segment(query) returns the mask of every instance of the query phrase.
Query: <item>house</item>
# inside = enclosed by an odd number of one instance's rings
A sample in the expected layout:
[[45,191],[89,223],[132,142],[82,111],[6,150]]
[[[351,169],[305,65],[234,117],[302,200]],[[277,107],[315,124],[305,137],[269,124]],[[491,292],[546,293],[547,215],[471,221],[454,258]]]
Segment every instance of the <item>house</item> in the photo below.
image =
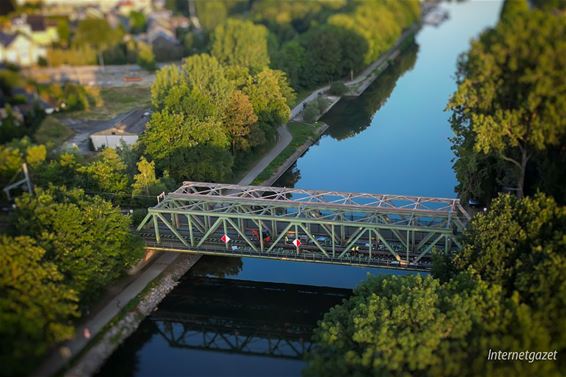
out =
[[22,16],[11,19],[11,26],[10,30],[14,33],[21,33],[27,35],[36,44],[40,46],[49,46],[58,41],[59,37],[57,29],[57,23],[53,20],[49,20],[41,15],[22,15]]
[[0,62],[10,63],[22,66],[28,66],[35,65],[41,57],[45,58],[46,54],[46,48],[38,45],[27,35],[20,33],[15,33],[9,34],[0,31]]

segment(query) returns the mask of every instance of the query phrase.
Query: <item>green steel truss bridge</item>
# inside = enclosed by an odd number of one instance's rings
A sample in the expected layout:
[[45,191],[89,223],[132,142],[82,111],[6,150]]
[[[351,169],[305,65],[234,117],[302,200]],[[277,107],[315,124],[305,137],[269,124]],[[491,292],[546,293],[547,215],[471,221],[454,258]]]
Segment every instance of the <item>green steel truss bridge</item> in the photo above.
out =
[[154,207],[148,209],[148,214],[137,228],[149,250],[183,252],[240,257],[252,257],[299,261],[418,270],[430,270],[432,249],[452,250],[460,248],[459,236],[471,218],[457,199],[309,190],[302,189],[195,182],[184,182],[180,188],[168,194]]

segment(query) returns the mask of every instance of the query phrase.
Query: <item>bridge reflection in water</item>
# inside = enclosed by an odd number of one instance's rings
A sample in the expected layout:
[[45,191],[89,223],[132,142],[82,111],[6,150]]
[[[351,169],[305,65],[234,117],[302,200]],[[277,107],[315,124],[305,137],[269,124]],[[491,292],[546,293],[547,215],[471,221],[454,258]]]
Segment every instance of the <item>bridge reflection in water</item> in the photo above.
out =
[[351,294],[351,290],[338,288],[317,287],[311,286],[199,277],[193,277],[190,281],[175,289],[163,304],[150,317],[156,325],[159,333],[173,347],[293,359],[301,359],[311,346],[311,336],[318,320],[332,307],[340,303]]

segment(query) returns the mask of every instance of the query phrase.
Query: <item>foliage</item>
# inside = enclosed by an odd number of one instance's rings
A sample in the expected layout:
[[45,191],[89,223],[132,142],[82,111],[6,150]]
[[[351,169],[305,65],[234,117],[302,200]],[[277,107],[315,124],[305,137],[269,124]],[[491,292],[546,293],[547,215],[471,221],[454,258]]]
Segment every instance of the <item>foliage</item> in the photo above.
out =
[[270,62],[267,45],[267,41],[268,31],[263,25],[255,25],[251,22],[234,19],[229,19],[223,24],[221,24],[214,29],[212,47],[212,55],[216,57],[220,62],[230,65],[237,65],[249,68],[253,72],[257,72],[268,66]]
[[275,127],[285,122],[289,119],[290,113],[289,104],[294,102],[294,94],[288,85],[283,72],[266,69],[256,75],[253,81],[243,88],[244,93],[248,95],[260,122]]
[[393,2],[382,0],[372,0],[358,3],[352,12],[337,14],[331,17],[328,22],[331,25],[349,30],[360,36],[366,42],[367,46],[364,56],[364,63],[369,64],[390,48],[400,35],[403,29],[409,26],[418,19],[420,10],[419,2],[414,0],[406,1],[397,1]]
[[92,47],[95,51],[99,52],[112,47],[121,42],[124,34],[122,30],[112,28],[106,20],[101,18],[85,18],[78,23],[73,40],[73,45],[80,47]]
[[[458,89],[447,106],[453,111],[452,124],[455,133],[454,148],[457,158],[467,158],[469,163],[456,165],[459,177],[475,173],[482,168],[475,161],[482,162],[483,158],[466,157],[470,154],[479,154],[504,162],[509,166],[497,177],[501,187],[512,181],[519,196],[523,196],[526,186],[527,165],[535,154],[560,144],[566,136],[566,92],[556,89],[566,86],[566,78],[563,73],[566,62],[566,45],[560,41],[566,30],[566,20],[562,17],[536,10],[527,12],[519,11],[512,14],[512,19],[506,18],[495,27],[483,33],[480,38],[472,43],[472,48],[461,60],[458,70]],[[469,192],[472,187],[460,187],[460,191]]]
[[248,97],[242,92],[238,90],[233,92],[225,111],[224,118],[224,124],[226,125],[227,131],[231,139],[232,149],[232,153],[235,153],[236,149],[243,150],[247,150],[254,145],[250,145],[250,140],[246,137],[251,133],[252,129],[256,124],[258,120],[251,103]]
[[78,189],[52,188],[46,190],[37,188],[34,196],[25,194],[16,200],[16,208],[12,223],[17,234],[29,236],[37,240],[39,246],[46,250],[44,260],[55,263],[65,278],[65,282],[79,294],[81,307],[85,308],[97,298],[108,284],[137,262],[142,252],[142,246],[138,239],[130,232],[131,219],[121,214],[118,208],[113,207],[111,203],[96,196],[86,196],[83,191]]
[[48,348],[61,341],[69,339],[73,333],[72,319],[78,316],[77,309],[77,297],[74,291],[63,283],[64,277],[57,269],[55,264],[44,260],[46,251],[35,243],[30,237],[12,237],[0,236],[0,290],[2,294],[0,300],[0,362],[2,366],[0,375],[5,376],[24,375],[30,372],[30,368],[37,364]]
[[137,11],[131,11],[129,15],[129,28],[131,33],[136,34],[140,33],[145,31],[147,27],[147,21],[146,17],[143,12]]
[[338,81],[339,82],[333,82],[329,88],[329,92],[331,95],[340,96],[344,95],[347,91],[348,89],[346,85],[342,82]]
[[312,123],[316,121],[320,115],[320,109],[319,111],[318,101],[310,101],[306,106],[303,112],[303,120],[309,123]]
[[516,300],[503,297],[500,287],[490,285],[468,274],[462,273],[445,285],[430,277],[408,276],[370,277],[356,288],[352,297],[326,314],[315,333],[316,346],[308,357],[309,363],[304,376],[368,376],[372,375],[403,376],[500,376],[505,375],[530,376],[534,375],[559,376],[560,372],[557,363],[543,362],[528,364],[522,361],[499,363],[487,360],[488,349],[515,350],[552,350],[546,330],[542,327],[528,307]]
[[126,173],[126,165],[120,157],[117,151],[111,148],[105,148],[97,157],[94,161],[86,165],[81,166],[77,168],[77,173],[81,174],[81,184],[87,191],[105,193],[115,194],[118,198],[127,196],[129,189],[129,178]]
[[47,48],[47,57],[48,65],[54,67],[64,65],[96,65],[98,60],[96,52],[93,48],[87,45],[87,46],[76,47],[68,49],[54,48]]
[[132,190],[132,195],[136,195],[155,196],[166,190],[165,184],[161,182],[161,180],[157,178],[155,170],[155,162],[146,160],[146,158],[142,156],[137,164],[138,174],[136,174],[133,179]]
[[228,11],[225,2],[221,1],[196,1],[195,4],[196,8],[196,12],[200,23],[203,28],[209,31],[213,31],[218,25],[224,23],[225,19],[226,21]]
[[137,56],[136,63],[141,67],[147,70],[152,71],[156,69],[155,57],[151,46],[147,44],[142,42],[137,42]]
[[525,198],[520,200],[508,195],[502,195],[493,201],[488,212],[475,217],[467,231],[464,240],[465,247],[438,273],[448,277],[458,272],[471,269],[486,282],[502,286],[506,295],[511,296],[515,294],[524,302],[533,307],[542,318],[542,322],[547,325],[554,339],[559,339],[560,344],[566,348],[566,336],[562,330],[566,325],[566,255],[566,207],[559,207],[554,200],[539,193],[533,198]]
[[58,41],[63,47],[67,47],[69,43],[71,34],[70,27],[68,19],[64,18],[65,19],[60,19],[57,24],[57,29]]
[[[239,151],[248,151],[263,144],[269,135],[274,134],[274,128],[287,120],[290,113],[288,103],[294,100],[294,94],[283,72],[265,69],[254,75],[244,66],[224,66],[213,56],[202,54],[188,57],[181,67],[166,66],[157,73],[152,89],[152,102],[154,111],[141,140],[147,154],[161,171],[168,171],[171,176],[177,180],[196,179],[222,180],[230,176],[234,158],[225,150],[231,145],[233,154]],[[214,150],[218,153],[218,158],[213,155]],[[187,164],[187,160],[195,161],[191,164]]]

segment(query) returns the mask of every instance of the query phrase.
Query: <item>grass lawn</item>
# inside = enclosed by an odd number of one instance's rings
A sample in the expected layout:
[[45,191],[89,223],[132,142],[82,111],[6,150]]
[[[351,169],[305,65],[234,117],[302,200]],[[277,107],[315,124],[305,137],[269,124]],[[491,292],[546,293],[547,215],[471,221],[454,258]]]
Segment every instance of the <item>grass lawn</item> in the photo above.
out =
[[73,135],[73,131],[67,126],[54,116],[50,115],[45,118],[35,133],[34,137],[38,143],[43,144],[51,144],[55,146],[60,146],[67,139]]
[[151,93],[149,87],[133,86],[124,87],[103,88],[97,93],[92,95],[98,96],[98,105],[92,107],[88,110],[65,113],[65,117],[77,119],[105,120],[114,118],[118,114],[129,111],[136,108],[145,107],[149,107],[151,103]]
[[292,135],[292,140],[286,148],[275,158],[253,182],[252,184],[257,185],[271,177],[284,162],[302,145],[310,138],[314,137],[320,125],[318,123],[312,124],[293,121],[288,123],[289,130]]

